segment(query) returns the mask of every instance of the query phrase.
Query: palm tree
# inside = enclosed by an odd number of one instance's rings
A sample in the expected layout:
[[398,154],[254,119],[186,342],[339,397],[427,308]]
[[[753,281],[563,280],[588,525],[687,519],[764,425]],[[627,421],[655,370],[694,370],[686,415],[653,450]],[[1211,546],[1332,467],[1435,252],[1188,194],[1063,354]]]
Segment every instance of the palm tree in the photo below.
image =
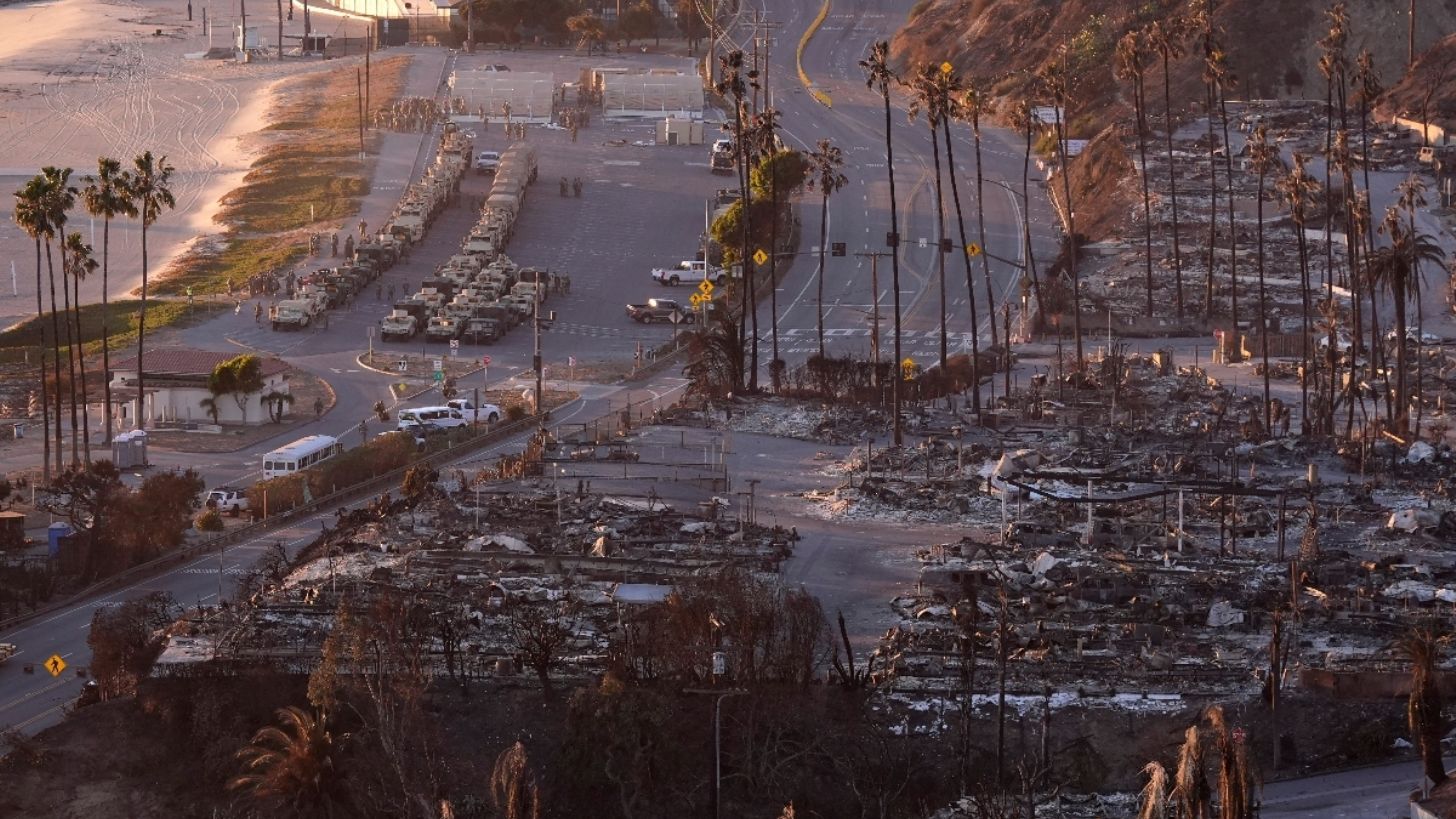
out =
[[49,220],[49,215],[45,205],[47,182],[44,176],[36,176],[28,181],[14,196],[16,201],[12,219],[35,241],[36,261],[36,306],[37,326],[40,332],[40,390],[43,427],[43,482],[49,486],[51,478],[51,454],[49,392],[45,383],[47,346],[41,272],[41,238],[53,235],[54,229]]
[[1305,170],[1306,157],[1297,151],[1293,156],[1293,168],[1278,182],[1278,187],[1290,209],[1296,233],[1300,271],[1300,285],[1302,308],[1302,361],[1305,375],[1301,380],[1301,434],[1309,434],[1311,430],[1309,425],[1308,382],[1313,364],[1311,353],[1311,311],[1309,263],[1307,242],[1305,234],[1307,215],[1306,207],[1318,190],[1318,182]]
[[[783,364],[779,354],[779,342],[777,322],[777,271],[779,214],[778,216],[779,138],[778,110],[766,107],[754,117],[748,140],[754,153],[759,159],[759,170],[761,174],[767,171],[770,200],[770,250],[769,257],[771,309],[771,342],[772,358],[770,367],[774,390],[778,390]],[[757,307],[755,302],[754,309],[756,314]]]
[[1265,183],[1268,173],[1278,162],[1278,148],[1268,142],[1266,125],[1260,124],[1254,130],[1249,142],[1251,162],[1257,176],[1256,210],[1257,252],[1261,352],[1264,368],[1263,378],[1264,424],[1266,434],[1272,430],[1269,351],[1269,323],[1265,273],[1264,234],[1263,210]]
[[137,361],[137,392],[138,398],[136,423],[138,428],[144,428],[146,420],[145,405],[145,379],[144,360],[145,330],[149,277],[147,233],[149,226],[158,219],[163,209],[175,209],[176,202],[170,187],[171,177],[175,169],[167,163],[166,157],[155,158],[149,150],[135,158],[127,193],[141,217],[142,281],[138,322]]
[[84,242],[80,233],[72,232],[66,236],[64,248],[67,254],[65,275],[71,280],[74,309],[71,313],[75,323],[75,338],[78,349],[76,357],[80,381],[80,394],[82,402],[81,416],[84,463],[89,466],[91,462],[89,418],[89,398],[84,357],[85,349],[82,337],[81,306],[79,286],[99,265],[94,259],[93,248]]
[[1370,173],[1368,131],[1370,107],[1383,92],[1383,88],[1369,49],[1362,49],[1356,59],[1356,70],[1352,78],[1360,108],[1360,113],[1362,168],[1364,187],[1370,190]]
[[1407,304],[1412,297],[1419,301],[1420,289],[1419,267],[1422,261],[1440,264],[1444,259],[1444,253],[1430,236],[1410,230],[1404,225],[1400,208],[1394,207],[1387,210],[1381,229],[1389,236],[1391,244],[1376,251],[1369,263],[1369,276],[1375,284],[1389,292],[1394,305],[1396,344],[1394,407],[1391,419],[1397,434],[1404,436],[1409,429],[1409,407],[1412,397],[1407,393],[1406,354],[1408,329]]
[[[867,87],[877,91],[883,99],[886,155],[889,182],[891,230],[888,237],[891,251],[894,322],[894,347],[895,367],[898,368],[902,359],[902,320],[900,298],[900,284],[898,206],[895,185],[891,111],[889,90],[891,82],[898,82],[898,78],[889,65],[889,43],[882,40],[874,43],[867,59],[859,61],[860,67],[865,71]],[[903,442],[901,412],[903,378],[897,376],[892,378],[893,442],[898,448]]]
[[1198,725],[1191,725],[1185,730],[1184,741],[1180,748],[1177,767],[1175,772],[1172,796],[1177,806],[1179,815],[1185,819],[1205,819],[1209,814],[1209,790],[1204,763],[1204,751]]
[[[1423,304],[1420,292],[1423,288],[1424,275],[1419,266],[1420,258],[1419,253],[1414,261],[1411,295],[1417,307],[1417,361],[1415,394],[1418,398],[1417,409],[1416,429],[1419,430],[1423,417],[1424,401],[1418,399],[1423,393],[1423,373],[1425,356],[1420,352],[1424,337]],[[1426,186],[1422,176],[1413,173],[1398,185],[1397,189],[1400,195],[1397,200],[1396,207],[1406,212],[1407,220],[1407,230],[1412,235],[1416,234],[1415,217],[1415,210],[1427,204],[1424,194]]]
[[1162,63],[1165,111],[1166,149],[1168,153],[1170,193],[1172,212],[1172,241],[1175,279],[1177,316],[1181,318],[1184,313],[1184,300],[1182,282],[1179,212],[1173,150],[1173,136],[1174,124],[1171,103],[1171,62],[1182,56],[1184,31],[1182,23],[1174,18],[1152,22],[1148,27],[1146,39],[1152,49],[1158,53]]
[[[1233,186],[1233,160],[1229,133],[1227,103],[1227,90],[1237,86],[1237,77],[1228,64],[1226,52],[1217,48],[1214,55],[1214,73],[1218,83],[1215,90],[1218,96],[1222,137],[1224,149],[1225,181],[1228,187],[1226,198],[1227,220],[1229,228],[1229,270],[1231,290],[1231,320],[1236,336],[1239,323],[1237,270],[1238,235],[1235,220],[1235,204]],[[1235,343],[1232,354],[1237,358],[1242,355],[1241,344]]]
[[[1147,132],[1145,86],[1145,75],[1150,63],[1150,57],[1141,30],[1129,30],[1119,41],[1116,47],[1116,77],[1132,82],[1133,102],[1140,160],[1140,178],[1143,196],[1145,252],[1146,315],[1150,317],[1154,316],[1153,295],[1152,231],[1150,201],[1150,187],[1147,166]],[[1028,122],[1028,145],[1030,131]]]
[[[747,337],[752,285],[754,277],[750,263],[751,197],[748,175],[748,155],[745,133],[746,100],[750,83],[755,76],[754,72],[745,70],[744,55],[741,50],[734,50],[720,58],[722,77],[716,87],[717,94],[733,97],[734,103],[734,146],[740,193],[741,215],[741,243],[738,258],[742,274],[739,283],[740,309],[738,335],[741,355],[747,355]],[[747,376],[751,390],[756,390],[757,370],[756,302],[752,309],[754,357]],[[743,383],[734,383],[734,389],[741,391]],[[743,368],[735,368],[735,372],[741,372]]]
[[[921,66],[909,83],[913,96],[907,112],[911,121],[915,121],[923,108],[932,140],[935,183],[936,236],[938,241],[944,238],[945,228],[942,166],[940,160],[939,127],[949,115],[950,101],[941,77],[950,73],[928,63]],[[943,372],[947,371],[948,345],[947,307],[945,281],[945,254],[938,245],[935,249],[938,273],[940,329],[939,362]],[[972,334],[978,330],[973,320]]]
[[98,171],[95,177],[88,176],[83,179],[86,185],[82,192],[83,202],[88,213],[103,218],[102,287],[102,317],[101,324],[105,431],[104,442],[110,444],[113,432],[113,410],[111,398],[109,352],[109,227],[111,219],[122,216],[135,218],[137,211],[128,193],[130,174],[122,170],[119,160],[103,156],[98,161]]
[[[59,236],[62,274],[65,275],[66,261],[64,241],[64,231],[68,213],[75,201],[77,190],[68,183],[72,170],[47,166],[41,172],[48,180],[45,206],[49,212],[49,221],[55,232],[47,238],[46,247],[51,306],[51,320],[53,335],[54,367],[57,395],[55,437],[57,449],[55,453],[58,472],[62,467],[63,458],[61,381],[59,345],[60,341],[59,314],[55,291],[55,274],[51,254],[51,240]],[[75,374],[74,357],[75,345],[71,335],[71,325],[68,319],[66,324],[68,379],[67,383],[70,394],[72,467],[79,464],[77,441],[78,419],[76,413]],[[69,312],[69,292],[62,281],[66,313]]]
[[[1214,128],[1214,110],[1219,100],[1219,84],[1225,81],[1227,62],[1216,40],[1209,0],[1195,0],[1190,10],[1189,28],[1203,30],[1203,79],[1205,86],[1210,182],[1209,234],[1205,291],[1205,315],[1211,318],[1214,312],[1214,276],[1216,268],[1217,225],[1218,218],[1217,199],[1217,155]],[[1233,325],[1237,334],[1237,312],[1233,311]],[[1230,222],[1231,234],[1234,225]]]
[[[1017,101],[1009,113],[1011,124],[1023,131],[1024,139],[1023,172],[1021,198],[1023,203],[1029,202],[1030,159],[1033,145],[1033,132],[1036,120],[1030,99],[1023,97]],[[1033,328],[1040,329],[1042,325],[1042,296],[1033,252],[1029,219],[1022,219],[1022,237],[1027,270],[1036,307],[1031,312],[1035,317]],[[956,190],[956,177],[952,173],[952,189]],[[1148,232],[1149,242],[1152,235]]]
[[1167,771],[1159,762],[1153,761],[1144,766],[1143,772],[1148,776],[1148,780],[1140,795],[1140,804],[1138,819],[1163,819],[1166,813],[1167,791]]
[[524,745],[518,740],[497,757],[491,773],[489,782],[492,803],[503,819],[539,819],[541,812],[541,794]]
[[827,205],[829,197],[846,185],[848,180],[842,171],[844,160],[842,150],[828,139],[819,139],[815,150],[809,154],[810,174],[808,185],[811,189],[817,187],[821,195],[821,217],[819,251],[819,265],[817,273],[817,329],[819,357],[825,356],[824,333],[824,280],[829,249],[827,243]]
[[244,772],[228,782],[229,789],[242,791],[264,808],[299,817],[347,815],[338,786],[341,778],[335,763],[336,745],[325,719],[294,706],[277,710],[279,725],[264,727],[256,733],[251,742],[236,754],[244,763]]
[[[1065,119],[1065,107],[1068,96],[1068,75],[1066,69],[1066,44],[1058,48],[1058,55],[1042,67],[1039,78],[1043,88],[1052,101],[1054,110],[1054,132],[1058,161],[1058,174],[1062,181],[1064,206],[1066,213],[1068,232],[1068,274],[1072,288],[1073,318],[1077,370],[1081,370],[1085,365],[1081,321],[1080,277],[1077,264],[1078,241],[1075,226],[1075,214],[1070,182],[1070,161],[1066,152]],[[1179,293],[1180,317],[1182,300],[1180,277]]]
[[[961,255],[964,266],[971,328],[970,337],[973,366],[971,387],[973,404],[979,409],[981,403],[979,363],[979,327],[978,310],[974,286],[971,257],[965,250],[968,246],[963,211],[953,153],[953,143],[949,127],[951,118],[964,118],[967,113],[967,106],[977,106],[978,91],[972,87],[962,88],[959,80],[952,71],[941,78],[947,107],[942,118],[942,133],[947,152],[947,164],[951,170],[949,174],[959,238],[963,251]],[[978,185],[980,181],[979,158],[979,138],[977,138]],[[988,314],[991,326],[995,326],[994,315]],[[984,245],[984,220],[982,220],[982,241]]]
[[1397,642],[1397,649],[1408,658],[1412,665],[1412,675],[1408,705],[1408,724],[1421,750],[1425,776],[1436,786],[1448,779],[1442,756],[1442,739],[1445,734],[1442,696],[1435,670],[1439,663],[1443,639],[1427,628],[1413,629]]
[[[999,344],[995,315],[995,301],[991,273],[989,267],[990,259],[984,217],[984,181],[980,119],[985,98],[979,83],[974,78],[966,84],[964,92],[959,95],[958,104],[951,109],[953,114],[969,121],[972,127],[973,141],[976,163],[976,198],[978,233],[982,253],[978,254],[982,263],[983,280],[986,288],[986,312],[990,329],[990,337],[993,347]],[[954,166],[950,151],[950,140],[947,126],[946,142],[948,159],[953,173]]]

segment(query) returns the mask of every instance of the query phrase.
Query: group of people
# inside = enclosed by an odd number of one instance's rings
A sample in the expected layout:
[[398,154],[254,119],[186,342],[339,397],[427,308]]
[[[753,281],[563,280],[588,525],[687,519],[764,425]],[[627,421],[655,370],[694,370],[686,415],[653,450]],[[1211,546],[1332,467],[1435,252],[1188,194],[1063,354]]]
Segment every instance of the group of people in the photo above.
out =
[[566,177],[561,177],[560,182],[560,195],[564,197],[568,195],[568,189],[570,189],[572,195],[579,198],[582,191],[582,182],[580,177],[575,177],[569,184]]
[[427,97],[407,97],[396,101],[392,105],[374,110],[373,116],[374,126],[397,132],[420,132],[429,130],[436,123],[442,120],[446,113],[435,99]]
[[554,272],[550,274],[548,285],[549,291],[552,295],[562,295],[570,293],[571,280],[569,276],[564,274],[558,274]]

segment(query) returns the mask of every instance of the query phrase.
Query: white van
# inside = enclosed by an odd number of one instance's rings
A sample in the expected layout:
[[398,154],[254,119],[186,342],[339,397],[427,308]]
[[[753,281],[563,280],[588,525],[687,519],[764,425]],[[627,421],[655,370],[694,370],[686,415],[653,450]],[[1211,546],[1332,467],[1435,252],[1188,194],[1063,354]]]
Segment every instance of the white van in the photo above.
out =
[[415,424],[432,424],[445,429],[465,426],[468,422],[460,411],[446,406],[432,406],[401,410],[397,415],[397,429],[403,431]]

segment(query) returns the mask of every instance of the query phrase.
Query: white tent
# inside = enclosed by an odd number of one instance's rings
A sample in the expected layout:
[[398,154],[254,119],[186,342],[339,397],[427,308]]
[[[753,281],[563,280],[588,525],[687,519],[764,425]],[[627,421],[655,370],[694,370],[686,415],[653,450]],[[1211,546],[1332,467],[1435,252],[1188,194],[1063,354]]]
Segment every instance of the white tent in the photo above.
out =
[[477,121],[482,111],[488,122],[504,122],[508,105],[512,122],[545,123],[551,120],[555,90],[554,76],[549,73],[530,72],[469,70],[452,72],[449,82],[452,97],[463,100],[465,116],[456,118]]
[[704,96],[701,78],[694,75],[673,73],[602,74],[604,115],[613,118],[636,117],[659,117],[672,114],[683,119],[700,119],[704,108]]

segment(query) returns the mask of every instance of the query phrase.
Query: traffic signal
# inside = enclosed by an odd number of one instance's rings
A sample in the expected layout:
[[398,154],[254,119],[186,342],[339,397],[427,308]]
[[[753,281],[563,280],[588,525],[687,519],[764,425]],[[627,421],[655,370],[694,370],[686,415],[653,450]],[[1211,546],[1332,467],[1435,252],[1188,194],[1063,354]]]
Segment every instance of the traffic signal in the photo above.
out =
[[835,257],[844,257],[846,254],[846,243],[842,242],[835,242],[831,244],[831,255]]
[[886,245],[892,248],[898,247],[899,241],[899,234],[895,232],[888,232],[886,235]]

